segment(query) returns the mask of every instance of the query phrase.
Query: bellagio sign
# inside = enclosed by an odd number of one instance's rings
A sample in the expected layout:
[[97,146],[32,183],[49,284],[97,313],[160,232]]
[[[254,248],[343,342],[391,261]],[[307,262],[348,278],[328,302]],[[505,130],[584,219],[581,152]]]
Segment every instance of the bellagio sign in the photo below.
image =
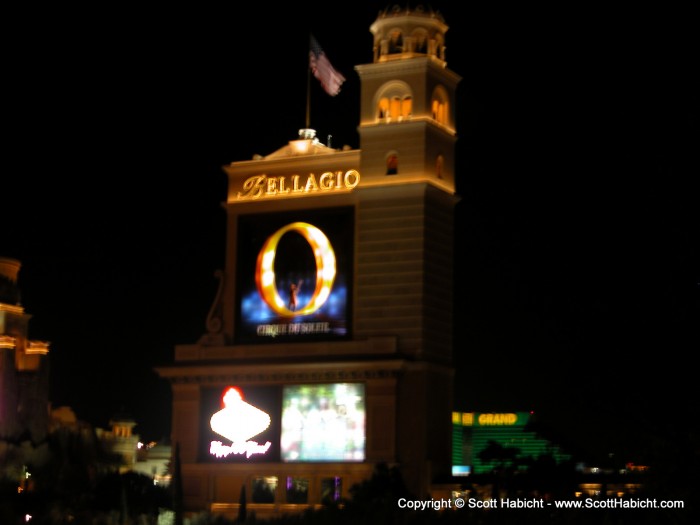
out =
[[312,172],[305,176],[300,175],[282,176],[275,177],[264,174],[252,176],[244,181],[242,191],[237,192],[237,200],[257,200],[263,198],[297,195],[305,195],[353,190],[360,183],[360,173],[356,170],[352,169],[347,171],[324,172],[318,176]]

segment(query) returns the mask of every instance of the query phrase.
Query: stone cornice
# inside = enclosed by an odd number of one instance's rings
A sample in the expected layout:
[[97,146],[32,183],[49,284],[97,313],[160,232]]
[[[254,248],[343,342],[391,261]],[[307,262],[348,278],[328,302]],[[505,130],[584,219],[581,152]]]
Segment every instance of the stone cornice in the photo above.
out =
[[237,383],[256,384],[312,382],[347,382],[397,378],[406,366],[405,360],[386,360],[384,361],[367,361],[355,362],[287,364],[227,365],[164,367],[155,369],[159,375],[174,384],[206,384]]

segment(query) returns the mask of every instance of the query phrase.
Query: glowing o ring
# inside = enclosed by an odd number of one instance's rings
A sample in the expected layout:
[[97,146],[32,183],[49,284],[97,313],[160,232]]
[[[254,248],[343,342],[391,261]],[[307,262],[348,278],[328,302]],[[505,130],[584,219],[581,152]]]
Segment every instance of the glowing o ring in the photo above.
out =
[[[255,274],[258,291],[265,302],[277,313],[286,317],[309,314],[320,308],[329,297],[336,273],[336,260],[334,252],[329,240],[321,230],[310,224],[303,222],[294,222],[283,227],[271,235],[265,242],[258,255]],[[277,247],[282,235],[293,230],[303,236],[312,248],[316,265],[316,286],[310,301],[302,308],[296,311],[290,310],[280,296],[276,286],[274,267]]]

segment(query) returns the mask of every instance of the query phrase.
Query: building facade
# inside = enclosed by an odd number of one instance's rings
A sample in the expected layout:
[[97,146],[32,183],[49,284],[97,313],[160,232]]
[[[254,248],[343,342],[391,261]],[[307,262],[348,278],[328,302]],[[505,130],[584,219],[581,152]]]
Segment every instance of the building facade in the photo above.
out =
[[29,335],[29,322],[31,317],[21,304],[18,277],[22,262],[9,258],[0,258],[0,393],[0,440],[11,441],[29,441],[36,443],[43,441],[47,435],[49,423],[49,343],[42,341],[30,340]]
[[517,458],[524,459],[529,458],[534,460],[544,455],[549,455],[558,463],[570,460],[571,456],[527,427],[533,414],[529,412],[486,413],[474,412],[454,412],[452,416],[453,432],[453,475],[464,476],[491,472],[495,465],[483,459],[482,453],[495,444],[514,453],[511,463]]
[[220,287],[207,322],[208,332],[196,343],[176,346],[174,364],[156,369],[172,386],[172,444],[178,446],[185,509],[233,513],[244,493],[248,508],[260,516],[303,509],[348,496],[350,487],[370,477],[379,462],[399,467],[409,489],[418,497],[429,497],[433,484],[446,482],[451,475],[453,370],[453,261],[455,189],[455,91],[461,77],[447,68],[444,49],[447,26],[438,12],[397,8],[381,13],[369,28],[374,37],[373,63],[355,66],[361,82],[359,131],[360,149],[333,149],[319,142],[313,129],[300,129],[298,138],[270,154],[223,167],[228,175],[226,253],[226,267],[219,273]]

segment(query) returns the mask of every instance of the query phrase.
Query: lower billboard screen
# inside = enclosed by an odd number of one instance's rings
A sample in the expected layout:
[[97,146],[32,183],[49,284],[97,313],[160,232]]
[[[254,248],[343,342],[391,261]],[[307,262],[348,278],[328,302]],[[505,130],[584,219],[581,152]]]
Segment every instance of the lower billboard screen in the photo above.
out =
[[365,457],[365,392],[363,384],[355,383],[288,385],[283,388],[280,449],[281,459],[288,462],[323,461],[363,461]]

